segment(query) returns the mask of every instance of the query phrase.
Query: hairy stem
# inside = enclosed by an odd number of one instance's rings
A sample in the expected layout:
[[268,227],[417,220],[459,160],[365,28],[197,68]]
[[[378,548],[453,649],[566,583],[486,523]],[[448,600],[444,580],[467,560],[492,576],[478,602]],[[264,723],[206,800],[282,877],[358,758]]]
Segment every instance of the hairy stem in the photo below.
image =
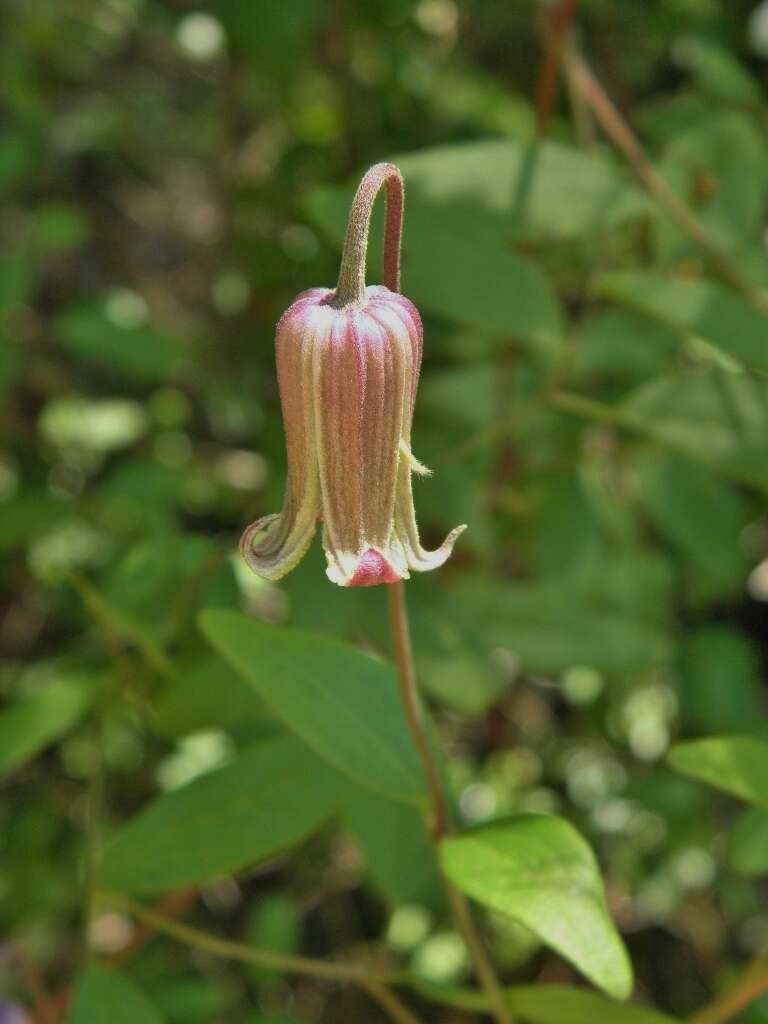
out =
[[[387,585],[391,632],[401,694],[406,719],[424,774],[430,805],[430,816],[427,830],[438,856],[440,842],[447,832],[446,804],[439,771],[434,759],[425,725],[425,715],[418,691],[410,641],[410,634],[403,583],[399,582]],[[448,880],[443,878],[449,904],[457,926],[464,939],[479,981],[486,993],[497,1024],[513,1024],[498,978],[484,947],[465,897]]]
[[572,39],[566,38],[563,45],[563,61],[573,89],[582,96],[605,133],[627,160],[642,184],[683,233],[697,245],[717,275],[729,284],[754,306],[764,312],[768,312],[768,293],[740,273],[731,257],[704,229],[694,214],[670,187],[651,162],[641,144],[576,49]]
[[361,301],[365,292],[366,261],[371,214],[375,200],[382,187],[386,186],[386,198],[383,269],[384,284],[392,291],[399,292],[400,254],[404,198],[404,187],[401,173],[395,165],[388,163],[379,163],[370,168],[361,180],[351,206],[347,227],[334,303],[338,307]]

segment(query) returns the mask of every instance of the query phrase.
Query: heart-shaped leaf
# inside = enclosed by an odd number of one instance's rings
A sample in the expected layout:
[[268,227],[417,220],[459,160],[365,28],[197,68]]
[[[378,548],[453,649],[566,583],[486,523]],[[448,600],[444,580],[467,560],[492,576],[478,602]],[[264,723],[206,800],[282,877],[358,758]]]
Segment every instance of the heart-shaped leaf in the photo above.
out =
[[563,819],[542,815],[522,815],[475,829],[462,835],[445,839],[441,845],[441,861],[446,874],[459,889],[486,906],[509,915],[530,929],[544,942],[571,962],[599,987],[615,998],[626,999],[632,988],[631,967],[621,940],[607,911],[598,867],[591,849],[575,829]]

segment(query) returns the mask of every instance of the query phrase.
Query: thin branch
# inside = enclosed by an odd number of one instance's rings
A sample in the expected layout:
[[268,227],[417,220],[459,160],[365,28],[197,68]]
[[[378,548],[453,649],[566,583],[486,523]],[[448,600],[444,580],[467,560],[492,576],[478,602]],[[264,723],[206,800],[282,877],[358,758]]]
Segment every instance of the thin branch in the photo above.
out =
[[573,87],[584,99],[607,136],[628,161],[640,181],[665,212],[670,216],[682,233],[697,245],[717,275],[729,284],[754,306],[764,312],[768,312],[768,293],[737,270],[732,257],[706,231],[694,214],[672,189],[654,167],[639,141],[581,56],[577,52],[572,39],[565,39],[563,45],[563,59]]
[[59,1018],[55,999],[48,994],[36,965],[32,959],[18,946],[12,946],[11,953],[16,962],[20,976],[28,993],[32,1003],[36,1024],[56,1024]]
[[185,944],[217,956],[290,973],[295,973],[331,981],[348,982],[363,985],[373,982],[383,985],[400,983],[408,979],[400,972],[384,971],[349,963],[328,961],[267,950],[220,938],[164,916],[125,897],[109,893],[102,896],[112,905],[134,917],[157,932],[170,936]]
[[578,0],[559,0],[552,9],[545,14],[544,39],[544,52],[538,76],[536,88],[536,102],[537,128],[539,137],[544,138],[547,134],[556,97],[562,50],[562,39],[569,30],[578,6]]
[[384,985],[376,981],[368,980],[360,984],[366,990],[373,1000],[379,1004],[397,1024],[421,1024],[420,1021],[399,997]]
[[731,990],[695,1014],[691,1019],[690,1024],[723,1024],[733,1018],[768,990],[768,965],[765,954],[761,954],[746,970],[740,979]]

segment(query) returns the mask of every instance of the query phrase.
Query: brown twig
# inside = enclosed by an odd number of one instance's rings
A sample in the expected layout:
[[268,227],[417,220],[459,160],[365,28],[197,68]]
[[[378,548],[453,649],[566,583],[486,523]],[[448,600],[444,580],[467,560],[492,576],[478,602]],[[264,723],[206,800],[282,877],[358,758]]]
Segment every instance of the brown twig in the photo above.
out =
[[748,1006],[768,989],[768,965],[765,954],[761,954],[746,970],[740,979],[730,991],[696,1013],[690,1020],[690,1024],[722,1024],[730,1020]]
[[538,134],[541,139],[547,135],[556,96],[562,50],[562,42],[572,23],[578,4],[578,0],[559,0],[552,9],[545,14],[543,31],[544,43],[544,52],[539,71],[536,87],[536,109]]
[[125,898],[114,896],[118,908],[134,916],[153,932],[158,932],[210,954],[291,973],[296,973],[315,978],[356,984],[369,993],[397,1024],[423,1024],[420,1020],[388,986],[407,980],[405,975],[391,971],[384,971],[358,964],[323,960],[266,950],[217,937],[166,917]]
[[18,968],[20,977],[26,989],[31,1001],[35,1021],[39,1024],[57,1024],[59,1016],[56,1000],[47,991],[36,965],[19,946],[14,946],[11,951]]
[[639,141],[576,49],[572,39],[566,37],[563,41],[562,58],[573,87],[584,99],[608,138],[625,157],[642,184],[683,233],[697,245],[717,275],[729,284],[754,306],[764,312],[768,312],[768,293],[740,273],[736,268],[731,257],[704,229],[694,214],[670,187],[651,162]]

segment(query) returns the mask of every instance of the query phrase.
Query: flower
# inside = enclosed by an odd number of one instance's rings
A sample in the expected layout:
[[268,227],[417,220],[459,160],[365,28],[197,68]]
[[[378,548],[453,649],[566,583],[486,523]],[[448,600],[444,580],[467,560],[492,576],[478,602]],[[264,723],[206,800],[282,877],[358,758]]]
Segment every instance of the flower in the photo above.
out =
[[[282,316],[276,331],[276,358],[288,460],[287,488],[282,512],[260,518],[244,531],[240,546],[246,562],[258,575],[275,581],[290,571],[305,554],[321,518],[328,577],[340,586],[368,586],[408,578],[409,570],[426,571],[444,564],[464,526],[454,529],[437,550],[430,552],[421,547],[412,498],[411,473],[428,473],[411,453],[411,425],[422,352],[422,326],[416,307],[397,291],[402,192],[402,178],[394,165],[378,164],[364,176],[352,205],[337,289],[315,288],[302,293]],[[383,184],[387,185],[387,216],[385,232],[385,277],[396,286],[365,286],[365,257],[370,216],[375,196]]]

